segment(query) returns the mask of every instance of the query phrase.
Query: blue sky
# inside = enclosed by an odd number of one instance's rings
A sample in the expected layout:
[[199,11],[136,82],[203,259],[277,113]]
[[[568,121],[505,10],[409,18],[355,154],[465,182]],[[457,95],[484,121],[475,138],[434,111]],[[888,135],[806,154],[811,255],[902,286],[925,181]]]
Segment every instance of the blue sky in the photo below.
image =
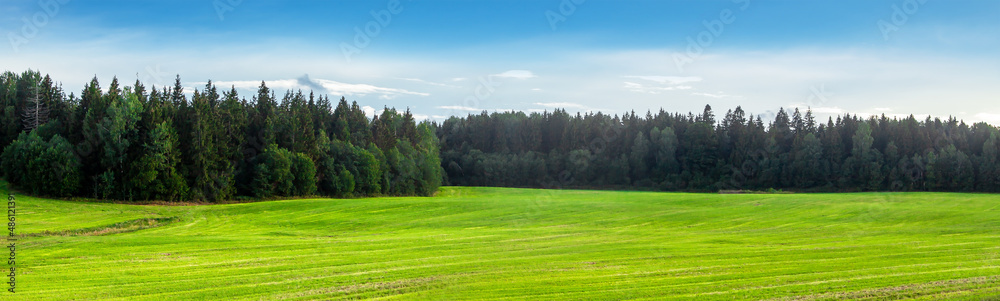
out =
[[0,4],[0,33],[6,38],[0,50],[0,67],[18,72],[31,68],[53,75],[70,92],[78,92],[95,74],[106,87],[113,76],[130,83],[137,79],[159,86],[170,84],[177,73],[191,92],[209,80],[236,88],[249,99],[262,79],[275,89],[316,89],[338,99],[341,95],[373,109],[410,107],[419,117],[440,120],[446,116],[497,110],[543,111],[559,107],[572,111],[699,111],[707,103],[721,113],[738,105],[766,119],[780,107],[811,107],[818,115],[863,114],[956,116],[967,121],[1000,122],[1000,1],[895,0],[797,1],[730,0],[722,1],[628,1],[577,0],[437,1],[424,0],[372,1],[262,1],[246,0],[142,1],[8,0]]

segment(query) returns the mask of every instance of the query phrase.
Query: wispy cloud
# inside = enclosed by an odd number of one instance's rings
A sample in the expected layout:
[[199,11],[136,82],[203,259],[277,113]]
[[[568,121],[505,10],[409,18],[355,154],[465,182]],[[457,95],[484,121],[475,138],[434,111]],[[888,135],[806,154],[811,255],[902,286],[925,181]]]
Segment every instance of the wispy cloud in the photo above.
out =
[[475,108],[471,107],[461,106],[439,106],[436,108],[448,110],[463,111],[482,111],[482,109]]
[[416,78],[396,78],[398,79],[408,81],[421,83],[434,86],[445,87],[457,87],[459,86],[450,85],[441,83],[433,82]]
[[847,111],[843,109],[838,107],[818,107],[814,108],[811,108],[812,111],[816,113],[827,114],[842,114],[846,112]]
[[581,104],[580,104],[568,102],[554,102],[550,103],[534,103],[535,105],[552,108],[576,108],[583,109],[588,107]]
[[[375,95],[382,99],[392,99],[401,95],[424,96],[430,96],[430,93],[416,92],[403,89],[382,87],[368,84],[353,84],[330,80],[320,79],[311,79],[306,75],[296,79],[273,80],[264,82],[270,89],[279,91],[286,90],[312,90],[323,93],[329,93],[334,95],[347,96],[360,96]],[[261,81],[219,81],[213,82],[216,86],[223,87],[234,87],[238,89],[250,90],[254,90],[259,87]],[[197,83],[192,83],[196,86],[202,86],[206,84],[204,81]]]
[[1000,114],[994,113],[979,113],[973,116],[981,121],[987,122],[993,124],[1000,124]]
[[537,77],[532,71],[524,70],[511,70],[498,74],[496,74],[493,76],[505,78],[524,79],[528,79]]
[[640,79],[644,80],[651,81],[663,84],[676,85],[686,83],[694,82],[698,82],[702,81],[702,77],[692,76],[687,77],[667,76],[625,76],[625,78],[629,78]]
[[345,95],[356,95],[363,96],[371,94],[377,95],[381,98],[386,99],[391,99],[401,95],[430,96],[430,93],[415,92],[402,89],[381,87],[367,84],[352,84],[329,80],[318,80],[319,83],[329,91],[334,94]]
[[734,97],[725,93],[720,91],[721,92],[716,93],[698,92],[691,93],[691,95],[708,97],[720,99]]
[[624,88],[630,91],[640,93],[657,94],[668,91],[683,90],[688,90],[694,87],[685,85],[675,86],[651,86],[633,82],[624,82]]
[[688,77],[666,76],[624,76],[624,78],[637,79],[653,83],[640,83],[632,81],[628,81],[624,82],[624,88],[629,91],[638,93],[657,94],[669,91],[684,90],[692,89],[692,85],[683,85],[687,83],[693,83],[702,81],[701,77],[692,76]]
[[814,113],[821,114],[838,115],[843,114],[848,112],[848,111],[839,107],[811,107],[806,104],[802,103],[797,103],[789,106],[789,108],[794,109],[798,109],[801,111],[810,110]]

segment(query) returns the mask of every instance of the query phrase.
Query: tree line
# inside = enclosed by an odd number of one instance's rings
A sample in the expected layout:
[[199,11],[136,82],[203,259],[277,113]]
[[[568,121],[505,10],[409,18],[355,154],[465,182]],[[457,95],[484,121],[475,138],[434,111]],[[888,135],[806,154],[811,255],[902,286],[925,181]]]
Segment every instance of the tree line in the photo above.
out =
[[401,113],[389,108],[369,119],[357,103],[341,98],[335,105],[328,97],[287,90],[281,99],[262,82],[253,98],[240,97],[234,88],[222,92],[210,81],[188,98],[178,76],[173,87],[147,88],[139,81],[123,88],[116,78],[103,90],[95,76],[76,97],[46,75],[31,71],[0,73],[0,176],[31,193],[54,196],[78,196],[120,200],[217,201],[243,197],[262,198],[319,195],[340,197],[386,195],[432,195],[440,185],[700,191],[783,189],[801,191],[963,191],[1000,192],[1000,130],[986,123],[967,124],[956,119],[839,116],[820,123],[810,112],[780,110],[768,124],[737,107],[718,120],[709,105],[700,114],[658,113],[609,115],[598,112],[572,115],[561,109],[543,113],[501,112],[452,117],[441,123],[416,122],[409,110]]
[[867,191],[925,191],[1000,192],[1000,134],[997,127],[984,123],[967,124],[954,118],[942,119],[888,118],[884,115],[865,118],[849,114],[818,122],[811,111],[779,111],[769,124],[738,107],[728,111],[719,122],[711,107],[707,105],[701,114],[657,112],[639,116],[634,111],[621,116],[596,113],[570,115],[564,110],[543,113],[501,112],[453,117],[438,125],[442,166],[446,172],[448,185],[560,188],[596,188],[674,191],[760,190],[777,189],[824,192]]
[[262,82],[252,99],[241,98],[233,86],[229,91],[220,90],[210,81],[188,100],[178,75],[173,87],[146,87],[138,80],[131,86],[121,86],[116,78],[103,90],[95,76],[77,96],[73,93],[66,95],[60,84],[36,71],[19,73],[5,72],[0,75],[0,172],[8,182],[33,193],[60,197],[75,196],[122,200],[218,201],[244,197],[263,198],[319,195],[340,197],[386,195],[433,195],[441,184],[442,172],[434,123],[416,122],[409,110],[401,113],[389,108],[369,119],[356,102],[349,104],[344,97],[334,104],[327,96],[306,95],[301,91],[288,91],[280,98]]

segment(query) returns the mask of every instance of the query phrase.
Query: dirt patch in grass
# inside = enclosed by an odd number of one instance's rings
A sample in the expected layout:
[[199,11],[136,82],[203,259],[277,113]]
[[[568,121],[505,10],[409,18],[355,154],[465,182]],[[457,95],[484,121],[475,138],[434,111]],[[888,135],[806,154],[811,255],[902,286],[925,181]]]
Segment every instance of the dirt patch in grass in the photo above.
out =
[[898,286],[871,289],[847,292],[835,292],[802,296],[789,297],[770,300],[795,301],[818,300],[870,300],[868,299],[880,300],[888,298],[893,299],[904,296],[911,298],[929,294],[938,294],[950,292],[957,292],[970,289],[982,288],[985,284],[994,287],[1000,283],[1000,276],[987,276],[983,277],[968,278],[902,285]]
[[177,217],[169,217],[167,218],[146,218],[127,221],[105,226],[59,231],[46,231],[19,235],[23,237],[64,236],[94,236],[133,232],[141,230],[159,227],[176,221]]

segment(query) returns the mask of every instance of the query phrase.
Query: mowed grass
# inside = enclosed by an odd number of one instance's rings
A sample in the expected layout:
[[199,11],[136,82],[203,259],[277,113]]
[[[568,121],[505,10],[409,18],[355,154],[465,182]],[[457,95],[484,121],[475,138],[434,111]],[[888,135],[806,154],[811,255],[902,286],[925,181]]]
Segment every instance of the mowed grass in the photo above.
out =
[[[2,300],[231,300],[432,299],[620,300],[624,299],[773,300],[997,299],[1000,294],[1000,196],[984,194],[910,193],[737,195],[445,187],[435,198],[310,199],[209,206],[143,206],[59,201],[19,196],[18,232],[31,235],[18,239],[17,294],[1,293]],[[146,218],[166,220],[149,228],[116,232],[93,229]]]

